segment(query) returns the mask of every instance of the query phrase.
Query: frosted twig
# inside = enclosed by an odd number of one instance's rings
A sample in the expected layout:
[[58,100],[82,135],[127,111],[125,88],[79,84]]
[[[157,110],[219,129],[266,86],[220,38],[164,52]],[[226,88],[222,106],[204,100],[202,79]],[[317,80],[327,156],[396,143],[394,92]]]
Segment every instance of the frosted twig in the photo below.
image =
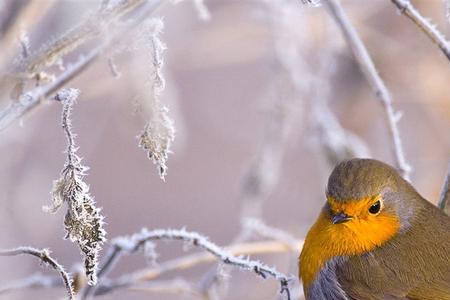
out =
[[438,30],[436,25],[433,24],[428,20],[421,15],[415,7],[411,4],[409,0],[390,0],[395,4],[402,14],[403,14],[407,17],[421,30],[431,39],[431,41],[437,45],[448,59],[450,60],[450,44],[444,35]]
[[[180,240],[192,244],[193,246],[201,248],[221,261],[226,264],[232,265],[239,268],[251,271],[264,278],[269,276],[274,278],[280,282],[281,292],[286,294],[286,298],[290,300],[290,293],[288,285],[290,279],[285,275],[259,262],[235,256],[211,242],[205,237],[195,232],[188,232],[184,230],[158,229],[150,231],[143,229],[141,232],[128,237],[117,238],[113,240],[113,250],[109,252],[105,259],[105,263],[102,264],[103,268],[99,273],[99,279],[106,271],[110,269],[123,253],[134,253],[143,247],[148,241],[157,240]],[[135,274],[135,276],[124,279],[130,282],[135,280],[139,274]],[[83,300],[91,292],[87,291],[83,295]],[[87,286],[86,291],[92,288]]]
[[74,133],[72,132],[71,115],[73,105],[80,92],[75,89],[67,89],[58,93],[55,98],[63,103],[62,122],[62,126],[67,138],[67,159],[59,179],[55,180],[53,184],[52,195],[52,205],[43,207],[44,211],[54,213],[66,202],[67,208],[64,223],[67,238],[71,241],[77,243],[84,257],[84,261],[85,273],[89,284],[93,285],[96,283],[98,255],[102,245],[106,239],[106,232],[103,227],[104,225],[103,217],[100,213],[100,209],[96,207],[94,199],[89,192],[89,187],[84,181],[85,172],[88,168],[81,164],[81,158],[76,154],[77,149],[74,139]]
[[18,255],[27,254],[34,256],[38,258],[43,262],[49,265],[54,269],[58,271],[63,281],[67,291],[68,295],[71,300],[75,299],[75,294],[72,285],[72,280],[69,275],[64,269],[63,266],[58,263],[55,259],[50,256],[50,251],[47,249],[38,249],[30,247],[22,246],[24,247],[19,247],[11,249],[0,250],[0,256],[14,256]]
[[148,2],[145,6],[140,9],[140,13],[137,15],[120,30],[111,34],[108,39],[97,46],[86,55],[81,57],[74,65],[67,68],[63,73],[56,77],[56,80],[48,84],[36,88],[21,95],[19,101],[10,103],[7,107],[0,111],[0,132],[17,119],[21,117],[42,103],[42,100],[52,95],[83,71],[94,61],[99,57],[103,50],[113,44],[116,39],[127,33],[143,21],[162,3],[162,0],[154,0]]
[[68,82],[79,74],[90,65],[99,54],[101,50],[100,48],[96,48],[87,55],[80,58],[76,63],[71,66],[64,72],[56,78],[56,80],[46,85],[39,86],[21,95],[18,102],[11,102],[7,107],[0,111],[0,131],[4,130],[7,127],[14,121],[38,106],[42,101],[53,94]]
[[[104,278],[107,272],[103,271],[107,269],[111,270],[112,265],[104,268],[105,262],[99,267],[98,276],[103,278],[97,285],[93,295],[97,296],[106,294],[121,288],[131,288],[138,285],[138,282],[145,281],[155,282],[155,280],[170,272],[192,268],[199,265],[213,262],[217,259],[212,255],[206,252],[202,252],[187,255],[160,263],[155,266],[142,269],[129,274],[125,274],[116,279],[110,279]],[[292,251],[291,247],[285,242],[277,240],[262,241],[243,243],[225,247],[225,251],[235,256],[244,255],[258,255],[265,254],[284,253]],[[12,290],[30,288],[62,287],[64,285],[59,282],[60,277],[51,277],[40,274],[35,274],[28,277],[9,283],[0,286],[0,293],[6,293]],[[303,241],[296,239],[296,250],[301,249]],[[80,287],[84,287],[84,291],[91,288],[91,286],[80,285]],[[105,257],[112,257],[109,252]],[[114,261],[117,261],[118,256],[114,256]],[[112,245],[109,250],[115,249]]]
[[450,209],[449,205],[450,197],[450,164],[449,164],[443,186],[442,187],[438,204],[438,207],[445,212],[450,215]]
[[25,71],[32,74],[41,72],[44,67],[52,65],[61,57],[73,51],[86,42],[93,38],[106,33],[111,28],[111,24],[143,2],[143,0],[125,0],[123,1],[111,1],[112,5],[110,5],[103,7],[97,12],[93,14],[82,23],[76,26],[63,36],[52,42],[47,44],[23,63]]
[[411,168],[406,161],[398,128],[398,124],[401,114],[394,110],[391,97],[389,92],[383,81],[379,75],[368,52],[353,26],[342,8],[338,0],[324,0],[323,3],[325,3],[329,11],[341,30],[361,70],[383,106],[390,134],[392,145],[392,150],[395,158],[396,166],[401,174],[406,180],[410,180],[410,174]]

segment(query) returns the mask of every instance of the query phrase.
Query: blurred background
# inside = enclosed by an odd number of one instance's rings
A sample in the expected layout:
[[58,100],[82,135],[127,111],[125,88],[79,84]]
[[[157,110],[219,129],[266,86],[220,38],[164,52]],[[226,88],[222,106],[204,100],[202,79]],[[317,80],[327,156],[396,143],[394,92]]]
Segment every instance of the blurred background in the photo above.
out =
[[[122,35],[87,68],[65,86],[80,89],[81,95],[74,109],[72,121],[83,163],[90,167],[86,181],[105,217],[108,239],[137,232],[142,228],[184,228],[204,234],[223,247],[242,237],[243,216],[255,217],[302,240],[324,202],[324,190],[329,173],[339,160],[353,156],[373,157],[391,164],[395,163],[383,109],[355,62],[338,28],[324,6],[304,5],[298,0],[212,0],[198,1],[186,0],[176,4],[166,0],[150,17],[161,17],[165,25],[160,37],[165,44],[163,73],[166,83],[160,102],[168,107],[177,134],[168,161],[168,173],[164,183],[159,177],[158,170],[139,147],[137,137],[147,122],[151,108],[151,87],[152,58],[146,46],[137,39],[139,27]],[[437,203],[450,156],[450,62],[428,38],[389,1],[342,0],[342,5],[359,33],[392,95],[395,108],[404,113],[399,125],[406,158],[412,168],[411,182],[429,202]],[[26,245],[50,249],[59,262],[74,272],[73,266],[81,262],[78,246],[63,238],[64,209],[55,214],[43,213],[42,206],[49,205],[52,182],[58,178],[65,162],[65,136],[60,126],[61,104],[48,100],[0,132],[0,249]],[[108,1],[0,0],[0,30],[2,58],[1,110],[14,100],[12,93],[22,50],[18,39],[23,31],[30,39],[30,53],[36,53],[84,21]],[[279,285],[272,279],[263,280],[248,272],[231,271],[227,290],[221,288],[219,299],[276,299]],[[54,270],[42,267],[33,256],[0,257],[0,286],[39,272],[45,275],[55,275]],[[104,299],[199,299],[199,295],[123,288],[98,298]],[[412,2],[423,15],[431,19],[445,35],[450,36],[450,25],[445,1],[416,0]],[[287,274],[297,276],[297,250],[268,254],[251,255]],[[62,299],[65,290],[57,288],[22,289],[0,294],[2,299]],[[181,278],[198,287],[213,264],[203,264],[195,268],[164,274],[159,280]],[[113,278],[149,266],[141,253],[123,257],[109,276]],[[157,243],[158,262],[182,256],[197,250],[184,251],[179,241]],[[71,63],[98,43],[98,36],[64,56],[64,63]],[[121,77],[115,79],[108,65],[111,56]],[[57,77],[63,71],[51,66],[46,72]],[[123,17],[125,21],[139,11],[138,7]],[[265,239],[257,236],[245,237],[251,240]],[[25,89],[34,88],[31,79]]]

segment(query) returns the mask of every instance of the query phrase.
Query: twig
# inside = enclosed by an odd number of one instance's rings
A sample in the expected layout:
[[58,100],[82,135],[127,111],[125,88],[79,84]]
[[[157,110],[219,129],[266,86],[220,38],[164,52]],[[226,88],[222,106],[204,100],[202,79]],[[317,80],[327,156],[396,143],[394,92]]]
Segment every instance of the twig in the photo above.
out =
[[54,81],[44,86],[39,86],[28,92],[20,96],[19,101],[10,103],[7,107],[0,111],[0,131],[4,130],[7,127],[15,120],[21,117],[33,109],[40,104],[42,100],[52,95],[84,70],[95,60],[102,50],[102,47],[97,47],[87,55],[82,57],[72,66],[71,66]]
[[449,164],[445,180],[440,194],[440,198],[438,203],[438,207],[442,210],[448,214],[450,213],[449,201],[450,199],[450,164]]
[[372,60],[369,55],[367,50],[341,6],[338,0],[324,0],[324,2],[328,8],[330,13],[340,28],[360,68],[377,96],[381,102],[385,111],[391,139],[392,143],[392,150],[396,160],[396,165],[403,177],[409,181],[411,168],[406,161],[400,136],[398,127],[398,123],[401,117],[400,113],[394,110],[391,97],[389,92],[383,81],[377,71]]
[[39,105],[42,101],[44,99],[52,95],[83,71],[94,61],[99,57],[103,50],[113,44],[117,38],[127,33],[137,25],[139,24],[162,3],[162,0],[152,0],[143,8],[142,8],[139,15],[134,17],[126,26],[120,30],[113,33],[111,37],[92,50],[85,56],[81,56],[77,63],[70,67],[56,78],[56,80],[46,85],[38,87],[20,96],[19,101],[10,103],[7,107],[0,111],[0,132],[17,119],[21,117]]
[[[93,295],[98,296],[110,293],[119,288],[131,288],[138,286],[138,282],[147,281],[154,281],[166,274],[175,271],[193,268],[199,265],[213,262],[217,259],[213,255],[204,252],[187,255],[160,263],[153,267],[141,269],[129,274],[124,274],[117,279],[109,280],[105,278],[98,284]],[[277,240],[262,241],[245,243],[224,247],[225,251],[235,256],[244,255],[255,255],[292,252],[292,248],[285,242]],[[63,283],[60,283],[60,276],[45,276],[38,273],[22,279],[5,284],[0,286],[0,294],[9,292],[13,290],[31,288],[63,287]],[[107,268],[105,268],[106,261],[99,268],[98,277],[106,276],[106,269],[111,270],[111,265]],[[296,244],[295,248],[298,250],[302,248],[303,241],[296,240]],[[111,258],[111,253],[104,255]],[[85,283],[79,287],[86,287]],[[116,262],[118,256],[114,256]],[[110,248],[112,251],[115,247]],[[110,265],[111,261],[106,264]]]
[[[281,289],[280,293],[285,293],[287,299],[290,299],[290,293],[288,285],[290,279],[285,275],[259,262],[234,256],[234,255],[211,242],[205,237],[195,232],[188,232],[184,230],[169,230],[159,229],[148,231],[144,229],[141,233],[136,234],[130,237],[118,238],[113,241],[113,247],[107,256],[104,263],[102,264],[103,268],[98,273],[99,280],[110,269],[123,253],[134,253],[143,247],[148,242],[154,240],[179,240],[187,242],[208,252],[212,256],[197,255],[193,260],[192,256],[188,259],[179,260],[168,268],[172,270],[188,265],[198,264],[199,258],[202,260],[212,261],[214,257],[226,264],[232,265],[239,268],[251,271],[264,278],[269,276],[274,278],[280,282]],[[119,279],[122,286],[132,282],[148,279],[149,275],[148,270],[135,273]],[[92,287],[88,286],[83,294],[82,299],[86,299],[87,296],[91,294]],[[156,273],[161,274],[161,269]]]
[[64,55],[65,55],[73,51],[86,42],[95,37],[105,34],[111,28],[111,24],[122,16],[129,12],[140,4],[144,2],[143,0],[128,0],[124,1],[110,1],[111,5],[102,6],[99,11],[93,14],[84,22],[78,25],[67,33],[55,41],[46,45],[32,56],[28,60],[24,62],[24,71],[32,74],[40,72],[44,68],[51,65]]
[[38,249],[30,247],[16,247],[18,248],[10,249],[0,250],[0,256],[14,256],[18,255],[27,254],[32,255],[38,258],[45,263],[50,265],[54,269],[59,272],[62,278],[68,294],[70,300],[76,299],[72,285],[72,280],[69,275],[64,269],[63,266],[58,263],[55,259],[50,256],[50,251],[47,249]]
[[411,4],[409,0],[390,0],[395,4],[402,14],[403,14],[407,17],[429,37],[433,43],[434,43],[439,47],[446,57],[450,60],[450,45],[448,41],[444,35],[437,29],[436,25],[434,25],[428,20],[421,15],[415,7]]

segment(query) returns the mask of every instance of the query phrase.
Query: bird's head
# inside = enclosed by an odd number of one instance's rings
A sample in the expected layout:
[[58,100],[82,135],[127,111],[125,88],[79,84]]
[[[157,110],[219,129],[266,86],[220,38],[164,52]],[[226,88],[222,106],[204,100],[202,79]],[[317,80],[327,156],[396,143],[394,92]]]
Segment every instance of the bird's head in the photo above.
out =
[[365,235],[372,236],[372,240],[382,240],[402,229],[406,228],[409,224],[409,219],[413,212],[414,200],[417,195],[415,191],[398,173],[395,169],[384,163],[371,159],[352,159],[343,162],[336,166],[329,178],[326,192],[327,202],[325,210],[330,222],[337,226],[342,226]]

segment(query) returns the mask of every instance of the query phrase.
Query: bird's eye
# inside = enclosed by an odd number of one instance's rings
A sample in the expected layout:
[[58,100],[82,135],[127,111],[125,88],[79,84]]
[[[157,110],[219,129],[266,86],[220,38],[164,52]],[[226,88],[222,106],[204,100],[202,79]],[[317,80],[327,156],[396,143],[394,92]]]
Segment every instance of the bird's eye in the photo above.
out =
[[380,212],[381,208],[381,203],[382,202],[378,201],[376,202],[369,208],[369,212],[372,214],[376,214]]

